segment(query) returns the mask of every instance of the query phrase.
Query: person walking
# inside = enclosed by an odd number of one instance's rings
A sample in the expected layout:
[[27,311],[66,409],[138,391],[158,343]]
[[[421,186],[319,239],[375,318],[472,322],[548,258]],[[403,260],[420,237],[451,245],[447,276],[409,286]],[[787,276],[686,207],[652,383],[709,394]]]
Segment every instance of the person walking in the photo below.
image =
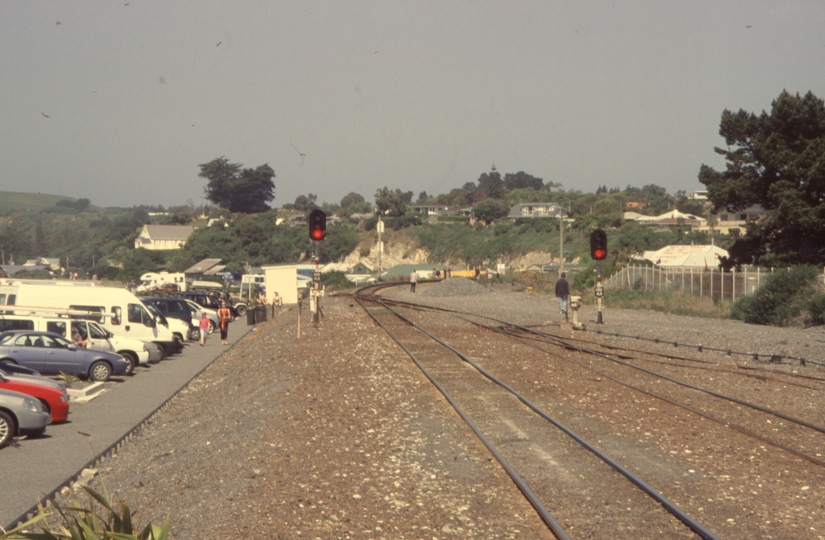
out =
[[227,337],[228,333],[228,327],[231,317],[231,313],[229,309],[226,305],[226,301],[221,301],[221,306],[218,311],[218,315],[220,323],[221,339],[221,345],[228,345]]
[[414,269],[410,275],[410,292],[415,293],[416,286],[418,279],[418,277],[417,270]]
[[280,312],[280,308],[282,305],[282,299],[277,291],[275,291],[272,302],[272,315],[274,318],[276,314]]
[[567,317],[567,311],[568,301],[570,294],[569,284],[565,278],[566,275],[563,271],[555,285],[555,294],[558,299],[560,313],[563,314]]
[[206,344],[206,340],[210,323],[208,318],[206,312],[202,312],[201,317],[199,321],[200,339],[200,345],[203,346]]

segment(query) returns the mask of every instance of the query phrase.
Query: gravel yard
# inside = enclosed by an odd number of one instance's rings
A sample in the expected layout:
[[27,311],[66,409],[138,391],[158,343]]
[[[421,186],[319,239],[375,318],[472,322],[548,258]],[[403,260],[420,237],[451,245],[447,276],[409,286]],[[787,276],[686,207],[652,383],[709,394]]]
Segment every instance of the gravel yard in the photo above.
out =
[[[172,515],[172,538],[317,539],[351,538],[434,539],[459,538],[553,538],[508,478],[405,355],[368,318],[350,296],[326,298],[321,328],[313,328],[304,314],[301,339],[296,338],[297,310],[286,309],[275,319],[257,326],[249,335],[226,352],[142,428],[116,455],[102,461],[94,487],[104,481],[108,490],[131,507],[138,521],[160,524],[168,513]],[[779,329],[748,326],[738,322],[688,318],[655,313],[605,309],[603,331],[741,351],[799,356],[822,362],[823,329]],[[505,284],[490,290],[468,280],[453,279],[439,284],[420,283],[416,294],[402,286],[388,293],[400,299],[485,314],[524,325],[561,329],[555,298],[527,294]],[[595,312],[586,308],[579,316],[593,333]],[[725,354],[705,352],[703,358],[731,361]],[[825,376],[823,369],[809,365],[810,373]],[[745,357],[733,360],[765,363]]]

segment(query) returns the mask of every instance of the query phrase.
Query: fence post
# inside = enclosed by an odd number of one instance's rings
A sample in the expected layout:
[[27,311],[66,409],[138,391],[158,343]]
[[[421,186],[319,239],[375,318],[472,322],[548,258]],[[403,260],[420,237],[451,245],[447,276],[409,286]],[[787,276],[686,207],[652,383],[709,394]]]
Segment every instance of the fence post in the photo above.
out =
[[748,294],[747,287],[748,283],[748,279],[747,266],[745,266],[744,275],[744,285],[742,289],[743,293],[743,295],[747,295]]
[[735,267],[733,267],[732,270],[732,285],[731,290],[732,298],[732,302],[735,302],[735,288],[736,276]]
[[720,301],[724,301],[724,272],[721,268],[720,271],[720,288],[721,286],[720,295]]
[[700,268],[700,299],[703,298],[703,272]]

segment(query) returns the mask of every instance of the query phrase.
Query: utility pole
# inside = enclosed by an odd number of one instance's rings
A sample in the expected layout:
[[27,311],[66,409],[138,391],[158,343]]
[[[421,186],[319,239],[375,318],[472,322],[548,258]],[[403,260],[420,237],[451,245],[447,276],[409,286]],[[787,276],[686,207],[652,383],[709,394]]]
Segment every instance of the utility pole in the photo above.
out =
[[564,256],[563,252],[564,238],[564,212],[563,206],[559,213],[560,228],[559,241],[559,256],[560,260],[559,265],[559,277],[564,270]]
[[382,270],[382,261],[383,243],[381,239],[381,236],[384,231],[384,224],[381,219],[381,215],[379,212],[378,219],[378,223],[376,224],[376,228],[378,235],[377,251],[378,251],[378,278],[379,282]]

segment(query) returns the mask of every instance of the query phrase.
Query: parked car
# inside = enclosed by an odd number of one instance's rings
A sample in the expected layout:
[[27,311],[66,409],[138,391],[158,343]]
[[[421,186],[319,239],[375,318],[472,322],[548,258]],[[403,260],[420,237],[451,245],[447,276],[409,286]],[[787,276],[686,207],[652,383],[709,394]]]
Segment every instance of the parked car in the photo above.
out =
[[172,318],[181,319],[191,326],[193,323],[192,315],[188,305],[183,298],[146,296],[139,299],[145,304],[150,303],[157,307],[166,318]]
[[8,363],[4,363],[2,367],[4,371],[11,374],[28,375],[42,377],[40,373],[33,369],[24,366]]
[[185,298],[192,301],[201,306],[209,308],[217,311],[221,306],[221,301],[225,301],[230,310],[233,321],[236,318],[245,314],[248,308],[247,304],[234,298],[224,291],[210,291],[193,289],[189,291],[173,294],[179,298]]
[[81,318],[72,318],[64,313],[58,313],[65,310],[51,310],[47,308],[25,308],[32,311],[24,314],[22,310],[13,315],[0,315],[0,332],[10,330],[31,330],[51,332],[70,339],[76,334],[80,336],[86,348],[114,352],[124,357],[130,364],[127,374],[131,373],[136,365],[152,362],[152,354],[150,350],[155,352],[156,362],[161,360],[158,347],[139,340],[120,336],[116,336],[95,322]]
[[[103,286],[90,282],[71,280],[35,280],[5,279],[0,281],[0,303],[7,315],[24,315],[34,308],[42,313],[45,308],[51,311],[58,310],[77,318],[83,318],[95,322],[115,335],[157,344],[165,356],[179,352],[179,347],[168,327],[157,327],[154,319],[138,298],[124,288]],[[17,305],[15,309],[8,309],[9,305]],[[54,331],[50,329],[35,328],[37,330]],[[26,305],[26,309],[19,308]]]
[[188,341],[195,341],[199,339],[199,329],[191,327],[192,325],[181,319],[165,316],[156,305],[148,301],[142,302],[145,307],[158,323],[170,330],[175,337],[176,343],[180,344],[181,351],[183,348],[183,342]]
[[95,381],[106,381],[113,375],[122,375],[126,373],[129,363],[120,355],[110,352],[81,348],[56,333],[22,330],[0,333],[0,363],[13,363],[34,369],[43,374],[55,374],[64,373],[77,375]]
[[15,391],[38,399],[49,416],[50,423],[64,422],[68,419],[69,411],[69,395],[64,385],[45,378],[26,375],[12,375],[5,372],[0,367],[0,390]]
[[209,308],[203,307],[188,299],[184,298],[182,300],[188,304],[193,320],[193,325],[195,325],[194,321],[199,321],[202,313],[206,313],[209,323],[208,333],[214,332],[219,326],[219,318],[216,310]]
[[14,437],[23,435],[34,436],[42,434],[49,422],[49,414],[43,410],[42,404],[38,399],[12,391],[0,390],[0,448],[8,445]]

